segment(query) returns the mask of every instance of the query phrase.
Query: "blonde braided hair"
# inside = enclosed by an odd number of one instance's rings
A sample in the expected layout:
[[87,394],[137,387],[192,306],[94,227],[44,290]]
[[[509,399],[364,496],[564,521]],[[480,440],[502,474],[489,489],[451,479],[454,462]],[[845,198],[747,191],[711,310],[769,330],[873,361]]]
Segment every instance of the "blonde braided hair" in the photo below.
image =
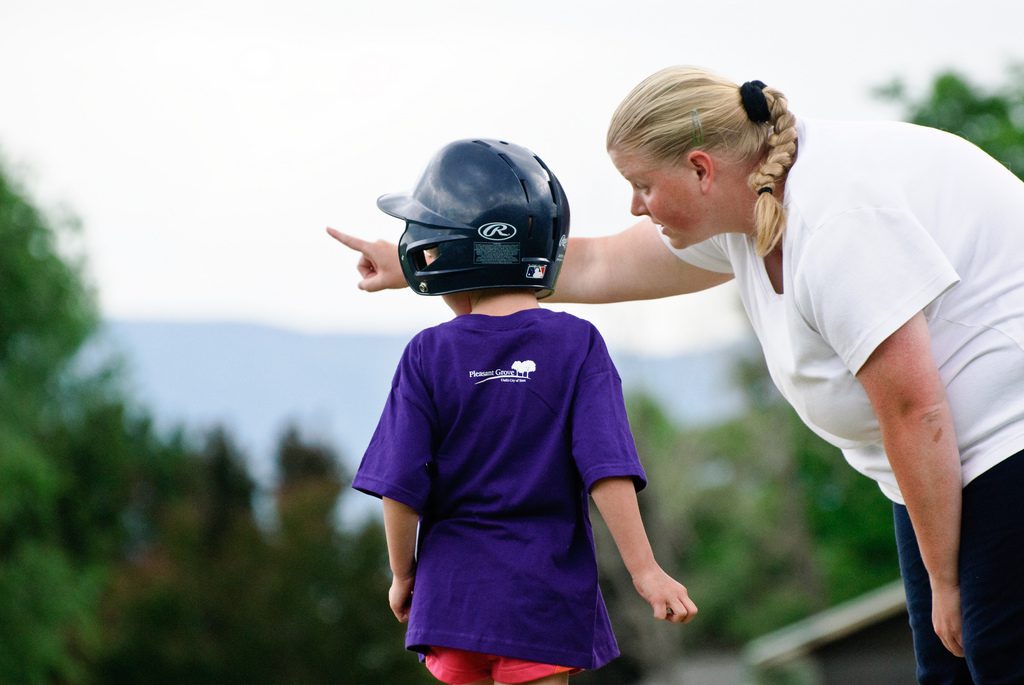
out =
[[674,66],[660,70],[637,85],[620,104],[612,116],[606,139],[606,149],[638,152],[654,163],[675,162],[694,149],[718,152],[735,161],[763,159],[748,180],[751,189],[758,193],[754,206],[754,236],[757,252],[764,256],[780,242],[785,227],[786,213],[781,201],[772,191],[784,180],[796,157],[796,138],[795,117],[789,112],[787,98],[779,91],[770,87],[761,88],[767,109],[767,118],[763,121],[753,121],[740,96],[740,87],[730,80],[696,67]]

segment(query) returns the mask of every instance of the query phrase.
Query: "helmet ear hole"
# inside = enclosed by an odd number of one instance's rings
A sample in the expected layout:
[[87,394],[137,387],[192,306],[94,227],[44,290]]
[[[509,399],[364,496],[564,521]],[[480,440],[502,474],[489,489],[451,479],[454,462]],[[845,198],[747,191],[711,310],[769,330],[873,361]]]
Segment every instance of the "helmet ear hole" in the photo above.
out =
[[425,254],[425,250],[417,250],[408,255],[408,257],[412,263],[413,268],[417,271],[422,271],[427,267],[427,262]]
[[440,250],[438,245],[431,245],[414,250],[408,255],[412,262],[413,267],[418,271],[423,271],[438,258]]

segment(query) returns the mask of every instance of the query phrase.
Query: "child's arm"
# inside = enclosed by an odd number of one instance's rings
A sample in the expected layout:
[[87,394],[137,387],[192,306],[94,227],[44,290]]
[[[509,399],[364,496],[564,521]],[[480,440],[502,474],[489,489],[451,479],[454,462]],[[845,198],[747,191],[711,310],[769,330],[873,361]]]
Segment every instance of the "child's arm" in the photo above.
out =
[[678,623],[688,623],[696,614],[698,609],[689,597],[687,589],[663,571],[656,561],[643,525],[639,510],[634,483],[631,478],[607,478],[598,481],[591,490],[591,494],[614,540],[637,591],[654,608],[654,618]]
[[391,609],[398,620],[403,623],[408,620],[415,575],[415,555],[416,535],[419,517],[416,511],[403,503],[384,497],[383,501],[384,521],[390,567],[393,575],[392,584],[389,593],[389,602]]

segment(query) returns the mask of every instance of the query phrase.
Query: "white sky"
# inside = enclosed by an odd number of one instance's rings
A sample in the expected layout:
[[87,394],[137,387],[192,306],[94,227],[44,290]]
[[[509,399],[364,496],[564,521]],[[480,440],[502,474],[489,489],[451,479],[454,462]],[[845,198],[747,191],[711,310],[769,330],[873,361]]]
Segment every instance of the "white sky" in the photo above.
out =
[[[204,1],[126,0],[0,0],[0,152],[45,207],[66,206],[81,219],[89,274],[106,317],[253,321],[308,331],[414,331],[449,317],[441,301],[403,291],[372,295],[356,290],[355,256],[325,235],[327,224],[369,238],[397,239],[402,224],[375,209],[378,194],[411,188],[430,155],[449,140],[472,136],[498,137],[526,145],[542,156],[564,184],[572,206],[574,235],[604,235],[629,225],[628,190],[602,150],[606,122],[618,101],[641,78],[668,64],[699,64],[741,81],[758,78],[784,90],[797,117],[897,118],[899,110],[872,97],[870,89],[900,76],[918,93],[939,70],[952,67],[979,83],[1002,83],[1009,63],[1024,58],[1020,36],[1024,7],[1020,0],[864,0],[838,3],[825,0],[593,1],[380,0]],[[666,354],[728,340],[747,328],[728,285],[718,291],[651,303],[566,308],[595,321],[613,346]]]

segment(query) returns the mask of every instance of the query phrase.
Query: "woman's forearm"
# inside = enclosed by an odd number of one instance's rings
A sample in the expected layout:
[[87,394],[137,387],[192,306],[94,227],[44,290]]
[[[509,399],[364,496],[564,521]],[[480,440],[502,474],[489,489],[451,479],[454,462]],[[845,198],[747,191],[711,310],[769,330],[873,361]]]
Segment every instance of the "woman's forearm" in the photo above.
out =
[[962,492],[960,459],[948,403],[943,402],[929,409],[923,409],[903,417],[890,418],[883,427],[884,445],[912,521],[923,561],[933,585],[949,588],[958,586],[958,561]]
[[962,490],[959,453],[953,420],[942,381],[931,354],[929,329],[923,314],[919,313],[879,345],[858,373],[877,417],[885,450],[914,526],[923,559],[933,583],[956,584]]
[[964,656],[959,568],[962,492],[960,460],[948,404],[942,401],[930,410],[908,413],[901,419],[893,419],[883,424],[884,445],[909,513],[921,558],[927,571],[931,587],[933,628],[945,647],[956,656]]
[[713,272],[698,268],[676,257],[663,243],[655,227],[645,219],[622,232],[607,236],[571,238],[551,301],[595,304],[653,299],[702,290],[730,280],[732,275]]

